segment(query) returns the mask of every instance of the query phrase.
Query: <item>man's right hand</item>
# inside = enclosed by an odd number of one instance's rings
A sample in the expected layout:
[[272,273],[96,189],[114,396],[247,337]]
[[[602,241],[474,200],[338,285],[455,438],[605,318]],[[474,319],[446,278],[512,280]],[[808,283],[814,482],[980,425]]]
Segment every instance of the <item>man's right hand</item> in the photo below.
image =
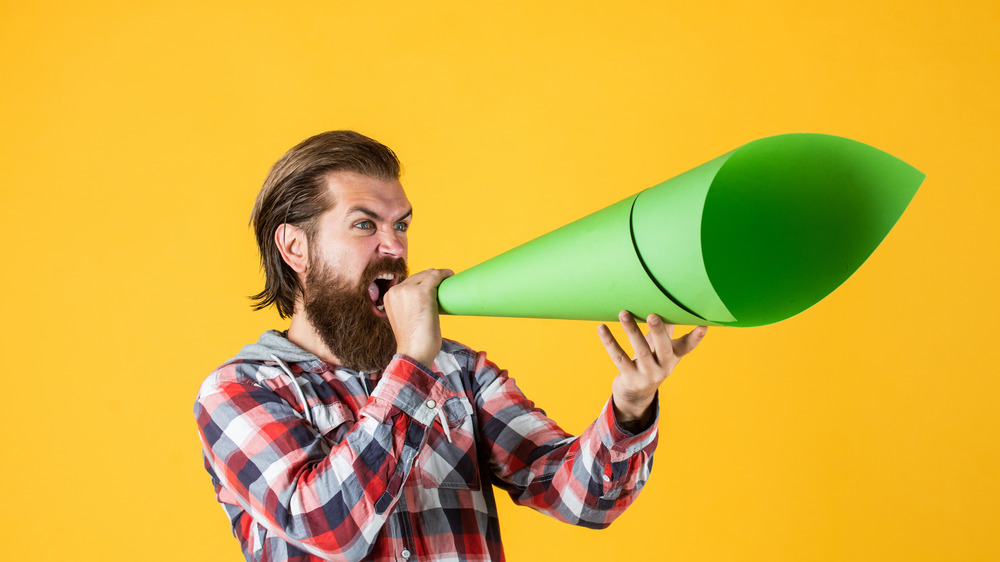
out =
[[387,315],[397,342],[397,353],[405,355],[429,367],[440,351],[442,343],[437,296],[438,285],[446,278],[455,274],[449,269],[428,269],[415,274],[389,289],[383,299]]

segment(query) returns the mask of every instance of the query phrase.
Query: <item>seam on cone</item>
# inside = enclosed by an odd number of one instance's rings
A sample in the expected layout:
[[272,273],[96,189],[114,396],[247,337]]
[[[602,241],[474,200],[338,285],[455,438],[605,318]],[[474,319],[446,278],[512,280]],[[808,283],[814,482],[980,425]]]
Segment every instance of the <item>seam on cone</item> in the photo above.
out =
[[660,284],[651,273],[643,259],[638,249],[633,224],[633,214],[636,203],[639,199],[641,192],[634,197],[629,210],[629,232],[634,252],[637,260],[642,267],[648,278],[660,291],[663,295],[679,308],[688,313],[706,322],[712,323],[713,322],[698,314],[678,301],[667,291]]

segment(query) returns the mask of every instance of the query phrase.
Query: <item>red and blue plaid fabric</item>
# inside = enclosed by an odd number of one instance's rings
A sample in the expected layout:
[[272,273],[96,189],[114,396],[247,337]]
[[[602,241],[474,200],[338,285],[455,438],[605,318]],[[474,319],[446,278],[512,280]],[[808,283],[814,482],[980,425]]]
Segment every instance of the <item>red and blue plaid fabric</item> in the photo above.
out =
[[[205,465],[247,560],[273,561],[318,559],[471,561],[504,559],[492,485],[505,489],[515,501],[568,523],[594,528],[605,528],[632,502],[648,478],[657,439],[656,424],[636,436],[617,426],[609,399],[599,417],[578,438],[567,434],[522,394],[508,374],[473,350],[447,339],[430,369],[398,354],[377,378],[325,363],[319,359],[288,361],[237,358],[214,371],[201,386],[194,409],[203,445]],[[269,331],[257,346],[279,337],[289,345],[279,332]]]

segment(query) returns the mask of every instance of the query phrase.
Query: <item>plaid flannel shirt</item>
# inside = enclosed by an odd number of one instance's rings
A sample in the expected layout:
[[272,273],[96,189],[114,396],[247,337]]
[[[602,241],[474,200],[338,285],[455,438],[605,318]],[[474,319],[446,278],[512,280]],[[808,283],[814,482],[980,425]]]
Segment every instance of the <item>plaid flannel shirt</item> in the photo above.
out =
[[[447,339],[431,368],[398,354],[378,378],[331,365],[297,348],[293,363],[272,355],[270,360],[236,358],[217,369],[202,384],[194,407],[203,447],[205,465],[247,560],[503,560],[492,484],[506,490],[515,501],[566,522],[592,528],[605,528],[632,502],[648,478],[657,439],[656,424],[635,436],[616,425],[610,399],[595,422],[578,437],[569,436],[520,392],[513,380],[480,353]],[[268,331],[257,344],[258,350],[275,343],[295,347],[277,331]]]

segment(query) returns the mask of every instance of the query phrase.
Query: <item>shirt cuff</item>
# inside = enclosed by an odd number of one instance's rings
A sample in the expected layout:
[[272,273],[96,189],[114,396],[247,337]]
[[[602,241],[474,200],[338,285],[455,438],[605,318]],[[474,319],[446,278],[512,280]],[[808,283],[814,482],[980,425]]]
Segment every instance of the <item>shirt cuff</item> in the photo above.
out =
[[608,400],[598,420],[601,431],[602,441],[611,453],[611,462],[617,462],[624,460],[645,449],[656,442],[659,416],[658,391],[653,400],[652,405],[654,412],[650,425],[640,433],[632,434],[621,427],[615,417],[612,397]]
[[430,426],[442,405],[451,397],[456,395],[439,374],[408,356],[396,354],[383,373],[371,396],[371,402],[368,413],[383,422],[390,417],[394,408],[403,412],[424,426]]

